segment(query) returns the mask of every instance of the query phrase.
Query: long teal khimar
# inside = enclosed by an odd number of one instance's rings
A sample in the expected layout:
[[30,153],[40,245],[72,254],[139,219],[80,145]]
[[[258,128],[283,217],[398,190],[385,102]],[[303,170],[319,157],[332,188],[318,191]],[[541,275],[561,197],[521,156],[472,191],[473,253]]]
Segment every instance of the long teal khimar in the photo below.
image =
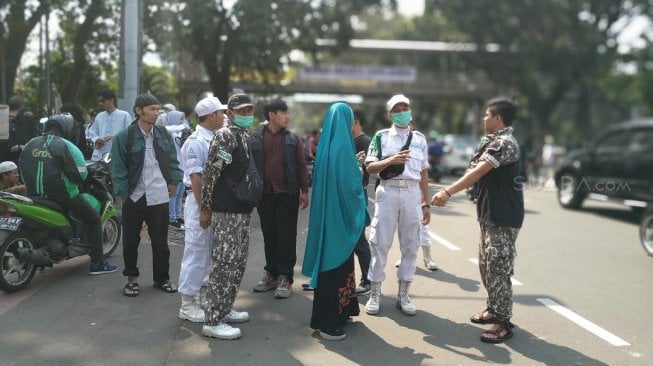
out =
[[344,103],[336,103],[328,109],[324,121],[316,155],[313,184],[310,203],[310,212],[306,247],[303,261],[302,274],[311,277],[311,286],[317,287],[318,273],[336,268],[349,258],[363,230],[366,219],[366,207],[362,187],[362,176],[355,159],[355,149],[352,135],[353,113],[350,107]]

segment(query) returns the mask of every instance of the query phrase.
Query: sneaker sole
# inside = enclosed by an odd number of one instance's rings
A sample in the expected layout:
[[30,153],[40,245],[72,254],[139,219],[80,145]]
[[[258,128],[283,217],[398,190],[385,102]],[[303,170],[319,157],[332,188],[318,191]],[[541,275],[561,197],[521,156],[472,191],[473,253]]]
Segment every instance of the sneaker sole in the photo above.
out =
[[402,308],[400,303],[398,302],[396,305],[396,306],[400,311],[402,313],[405,315],[412,316],[416,315],[416,310],[414,311],[409,311],[405,310]]
[[99,275],[104,274],[113,273],[118,271],[117,267],[115,270],[108,271],[104,271],[90,272],[89,270],[89,275]]
[[274,297],[277,299],[285,299],[290,297],[291,293],[285,294],[279,294],[275,293]]
[[329,335],[321,331],[315,331],[318,333],[319,337],[325,340],[334,341],[340,341],[345,339],[346,338],[346,334],[342,334],[341,336],[335,336]]
[[369,315],[375,315],[379,314],[380,310],[381,309],[374,310],[370,310],[366,308],[365,307],[365,312]]
[[356,292],[355,293],[356,295],[361,296],[365,296],[370,294],[371,292],[371,290],[366,291]]
[[202,335],[206,337],[214,338],[218,339],[229,340],[233,340],[241,338],[241,334],[239,334],[231,336],[220,336],[206,332],[202,331]]

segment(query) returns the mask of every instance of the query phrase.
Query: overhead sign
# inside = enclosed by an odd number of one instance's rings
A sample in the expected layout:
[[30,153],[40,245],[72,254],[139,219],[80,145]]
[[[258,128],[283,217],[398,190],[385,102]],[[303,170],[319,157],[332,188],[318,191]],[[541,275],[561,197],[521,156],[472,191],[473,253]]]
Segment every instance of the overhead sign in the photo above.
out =
[[396,82],[415,82],[417,74],[416,67],[412,66],[387,66],[365,65],[349,65],[327,64],[300,68],[298,72],[298,77],[300,80],[313,81],[327,81],[338,82],[343,80],[372,81],[389,83]]

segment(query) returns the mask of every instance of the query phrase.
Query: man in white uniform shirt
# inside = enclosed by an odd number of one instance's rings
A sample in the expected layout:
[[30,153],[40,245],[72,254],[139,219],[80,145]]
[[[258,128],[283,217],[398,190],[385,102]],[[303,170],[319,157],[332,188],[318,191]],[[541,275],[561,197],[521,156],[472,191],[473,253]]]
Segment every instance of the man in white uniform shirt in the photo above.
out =
[[100,160],[105,153],[111,152],[113,138],[116,134],[130,125],[132,121],[131,115],[127,112],[123,110],[117,109],[117,102],[115,93],[108,90],[101,90],[98,95],[98,101],[100,106],[104,111],[96,115],[94,122],[89,126],[88,133],[90,138],[94,145],[94,150],[90,160],[96,161]]
[[430,223],[430,206],[428,202],[428,164],[427,141],[424,135],[417,131],[410,132],[409,124],[412,118],[409,99],[403,95],[395,95],[386,104],[387,110],[386,117],[393,123],[391,127],[378,131],[372,139],[366,160],[368,174],[378,174],[382,179],[376,190],[375,212],[371,225],[370,243],[372,255],[368,277],[371,282],[371,294],[364,310],[370,315],[378,314],[380,310],[381,285],[385,278],[385,270],[388,252],[393,242],[394,234],[398,229],[401,254],[401,262],[397,271],[399,290],[397,306],[405,315],[416,315],[416,308],[408,296],[409,287],[414,278],[419,241],[420,225]]
[[224,120],[224,111],[228,108],[215,97],[208,97],[199,101],[194,109],[200,121],[195,130],[188,138],[181,149],[181,166],[184,172],[183,184],[192,190],[186,199],[184,208],[185,226],[185,243],[184,252],[181,264],[179,282],[179,291],[182,295],[182,301],[178,317],[194,322],[204,322],[205,316],[199,302],[200,287],[207,285],[211,268],[212,237],[210,228],[204,229],[200,226],[199,217],[199,203],[201,191],[202,178],[208,155],[209,147],[215,131],[223,126]]

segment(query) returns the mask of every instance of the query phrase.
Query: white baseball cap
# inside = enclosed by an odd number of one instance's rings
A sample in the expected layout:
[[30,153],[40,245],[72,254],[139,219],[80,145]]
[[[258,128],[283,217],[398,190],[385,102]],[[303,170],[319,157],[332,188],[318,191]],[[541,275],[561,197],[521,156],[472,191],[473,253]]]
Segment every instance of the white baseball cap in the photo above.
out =
[[219,110],[227,110],[227,106],[221,103],[221,101],[216,97],[207,97],[202,99],[197,103],[195,107],[195,111],[198,117],[202,117]]
[[386,104],[388,113],[396,104],[400,103],[404,103],[410,106],[410,102],[408,98],[402,94],[398,94],[391,97]]
[[0,164],[0,174],[10,172],[16,169],[18,169],[18,167],[14,162],[10,161],[5,161],[1,163]]

